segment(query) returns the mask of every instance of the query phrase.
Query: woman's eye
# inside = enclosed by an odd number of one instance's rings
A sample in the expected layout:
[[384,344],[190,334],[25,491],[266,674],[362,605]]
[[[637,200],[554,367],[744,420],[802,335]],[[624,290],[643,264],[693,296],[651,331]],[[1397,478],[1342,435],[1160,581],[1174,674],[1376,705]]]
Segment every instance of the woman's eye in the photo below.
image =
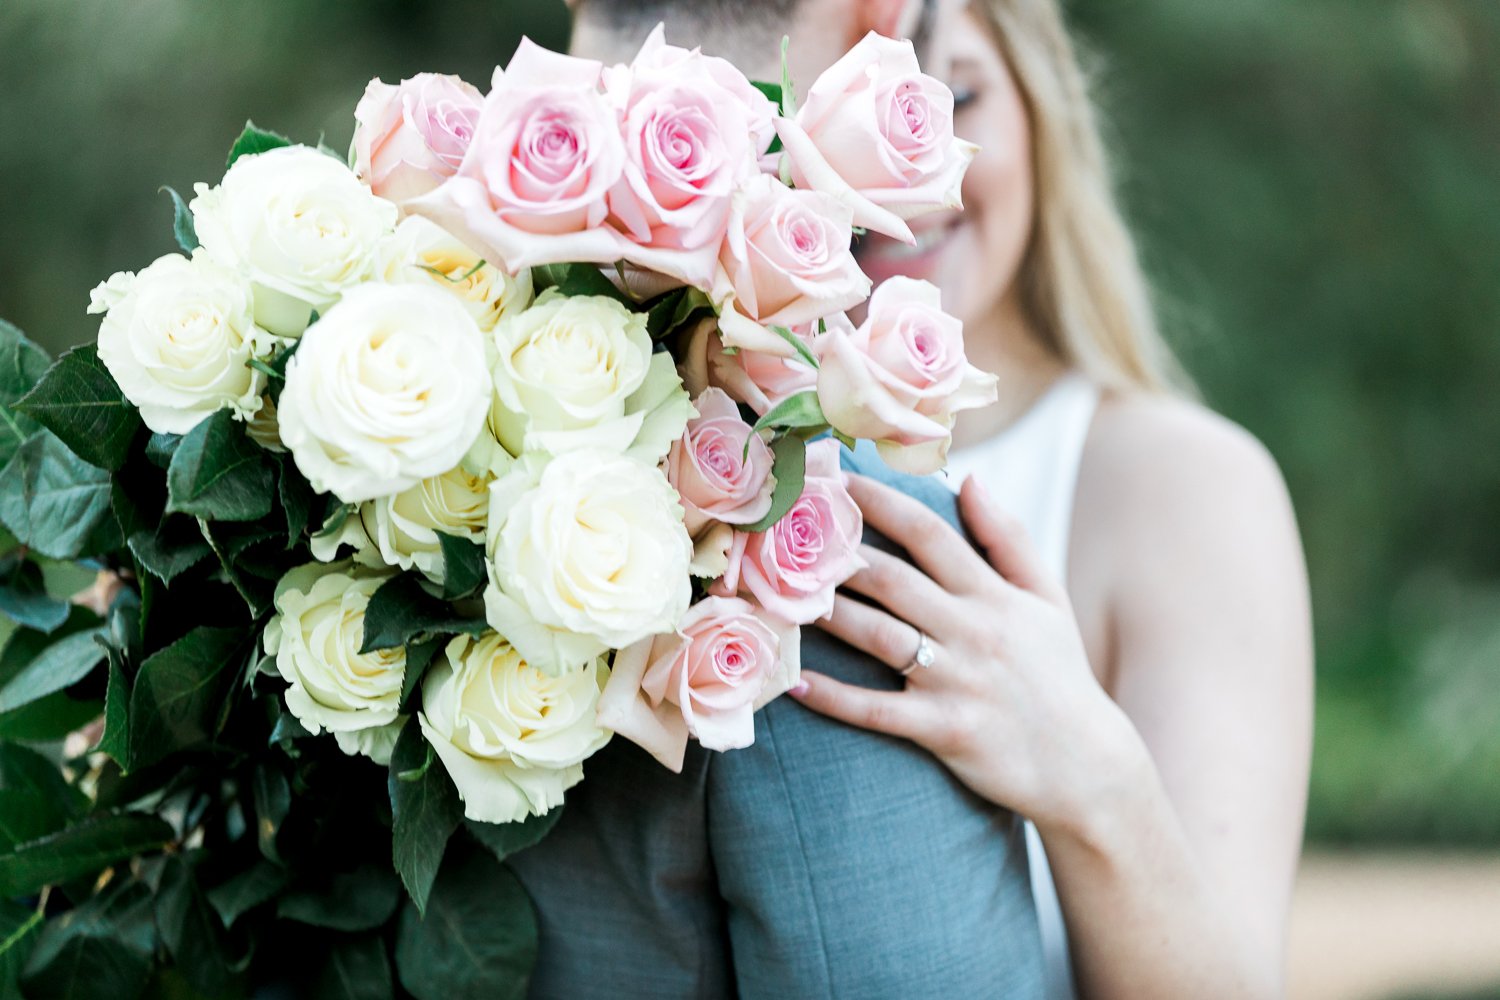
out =
[[956,86],[952,88],[954,100],[954,110],[957,111],[966,107],[976,101],[979,95],[976,89],[969,87]]

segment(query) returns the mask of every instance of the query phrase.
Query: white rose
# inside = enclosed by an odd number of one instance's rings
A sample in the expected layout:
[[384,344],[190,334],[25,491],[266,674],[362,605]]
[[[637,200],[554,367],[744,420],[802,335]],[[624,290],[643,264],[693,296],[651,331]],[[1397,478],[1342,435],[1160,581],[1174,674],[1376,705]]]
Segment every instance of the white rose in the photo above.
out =
[[487,544],[490,581],[484,593],[488,624],[506,636],[535,667],[554,672],[650,635],[672,630],[691,602],[689,571],[694,546],[683,524],[683,512],[677,494],[657,467],[610,453],[580,450],[550,460],[530,454],[492,485]]
[[289,364],[278,410],[281,437],[302,473],[319,492],[331,492],[344,501],[354,503],[400,492],[457,465],[482,432],[491,391],[481,334],[470,315],[450,296],[426,286],[369,284],[351,290],[304,337]]
[[210,255],[245,274],[253,284],[256,321],[277,335],[296,336],[307,326],[311,310],[326,311],[346,288],[365,279],[371,271],[376,245],[396,225],[398,210],[395,204],[375,196],[341,161],[309,147],[296,145],[239,157],[216,188],[197,183],[190,207],[198,238]]
[[532,814],[544,813],[563,803],[564,791],[583,778],[581,762],[607,743],[612,734],[595,723],[597,701],[608,676],[608,669],[596,659],[553,676],[531,667],[503,637],[490,631],[477,639],[459,635],[432,664],[422,680],[423,709],[417,713],[420,727],[454,782],[468,818],[483,822],[516,822]]
[[378,246],[373,277],[387,283],[431,283],[452,295],[467,309],[482,331],[491,331],[499,320],[524,310],[531,302],[533,289],[530,271],[523,268],[516,276],[484,261],[480,256],[439,226],[420,216],[409,216]]
[[253,323],[250,288],[243,278],[199,252],[189,259],[175,253],[161,257],[136,274],[119,272],[93,290],[89,313],[106,312],[96,342],[100,359],[152,432],[183,434],[216,410],[228,407],[239,419],[247,419],[260,408],[265,377],[247,365],[251,359],[269,354],[275,339]]
[[332,560],[343,543],[353,545],[356,559],[363,563],[417,570],[435,582],[442,583],[445,575],[439,532],[482,543],[484,539],[490,500],[488,487],[496,476],[488,470],[472,471],[462,464],[439,475],[424,479],[405,491],[363,503],[358,511],[347,517],[339,533],[312,539],[313,556],[321,560]]
[[497,324],[493,334],[495,400],[489,423],[496,437],[513,455],[534,449],[554,454],[582,448],[630,453],[652,463],[662,458],[695,413],[669,353],[653,353],[645,314],[633,312],[612,298],[596,296],[566,296],[548,290],[530,308]]
[[288,709],[313,735],[329,729],[345,754],[362,753],[386,765],[404,719],[398,712],[405,665],[405,649],[400,647],[361,654],[366,610],[370,597],[390,575],[343,564],[327,566],[314,563],[292,569],[277,584],[273,600],[276,611],[263,633],[264,651],[275,656],[278,672],[291,684],[285,694]]

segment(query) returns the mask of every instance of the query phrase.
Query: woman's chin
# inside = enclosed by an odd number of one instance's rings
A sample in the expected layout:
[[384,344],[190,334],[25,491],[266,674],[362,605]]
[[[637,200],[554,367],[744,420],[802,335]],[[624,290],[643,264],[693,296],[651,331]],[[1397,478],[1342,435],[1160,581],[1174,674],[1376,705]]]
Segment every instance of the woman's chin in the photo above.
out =
[[909,246],[889,237],[871,233],[859,238],[855,250],[858,263],[876,286],[891,277],[904,276],[939,284],[944,265],[962,224],[958,219],[939,225],[921,225],[913,228],[918,243]]

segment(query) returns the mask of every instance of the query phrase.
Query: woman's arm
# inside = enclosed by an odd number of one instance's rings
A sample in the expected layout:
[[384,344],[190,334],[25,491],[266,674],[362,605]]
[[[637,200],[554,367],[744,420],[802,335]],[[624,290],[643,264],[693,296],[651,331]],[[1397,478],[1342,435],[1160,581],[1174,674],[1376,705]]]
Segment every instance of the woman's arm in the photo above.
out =
[[850,485],[870,524],[907,547],[917,567],[866,548],[869,564],[848,586],[891,612],[841,595],[826,629],[899,668],[911,659],[918,625],[936,643],[937,663],[909,675],[904,692],[877,692],[845,685],[807,670],[800,700],[832,717],[914,739],[930,749],[978,793],[1033,818],[1046,844],[1068,926],[1080,991],[1087,997],[1265,997],[1280,994],[1287,900],[1301,829],[1308,749],[1310,669],[1304,571],[1280,475],[1258,449],[1216,427],[1187,441],[1181,433],[1143,438],[1152,454],[1121,463],[1130,485],[1095,476],[1108,513],[1098,544],[1111,546],[1113,661],[1106,670],[1119,701],[1105,693],[1090,666],[1068,598],[1040,565],[1023,531],[967,481],[959,498],[966,522],[989,560],[980,559],[942,519],[893,489],[853,476]]

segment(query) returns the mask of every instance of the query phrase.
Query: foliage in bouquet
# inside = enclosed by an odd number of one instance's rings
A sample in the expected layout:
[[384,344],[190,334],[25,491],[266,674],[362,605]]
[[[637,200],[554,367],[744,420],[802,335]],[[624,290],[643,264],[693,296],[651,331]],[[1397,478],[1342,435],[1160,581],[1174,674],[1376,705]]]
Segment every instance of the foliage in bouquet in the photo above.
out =
[[[279,988],[306,995],[523,996],[538,942],[530,903],[503,861],[550,830],[590,756],[617,734],[679,769],[688,740],[729,751],[754,741],[753,712],[796,682],[800,628],[829,612],[835,588],[859,567],[860,514],[841,483],[837,440],[873,439],[892,463],[923,472],[941,468],[955,411],[992,399],[994,385],[965,362],[960,330],[925,283],[893,280],[874,294],[850,252],[855,223],[910,240],[903,219],[955,204],[971,148],[951,136],[951,94],[918,70],[909,46],[870,36],[815,84],[799,111],[789,85],[752,84],[725,62],[665,44],[658,28],[631,64],[607,67],[523,44],[488,93],[431,73],[366,90],[348,160],[247,125],[221,182],[173,199],[178,252],[98,285],[88,308],[103,315],[98,342],[50,360],[14,328],[0,324],[0,519],[9,533],[0,608],[15,625],[0,661],[0,991],[30,996],[236,996]],[[89,603],[63,597],[78,568],[101,576]],[[858,325],[843,314],[870,301]]]

